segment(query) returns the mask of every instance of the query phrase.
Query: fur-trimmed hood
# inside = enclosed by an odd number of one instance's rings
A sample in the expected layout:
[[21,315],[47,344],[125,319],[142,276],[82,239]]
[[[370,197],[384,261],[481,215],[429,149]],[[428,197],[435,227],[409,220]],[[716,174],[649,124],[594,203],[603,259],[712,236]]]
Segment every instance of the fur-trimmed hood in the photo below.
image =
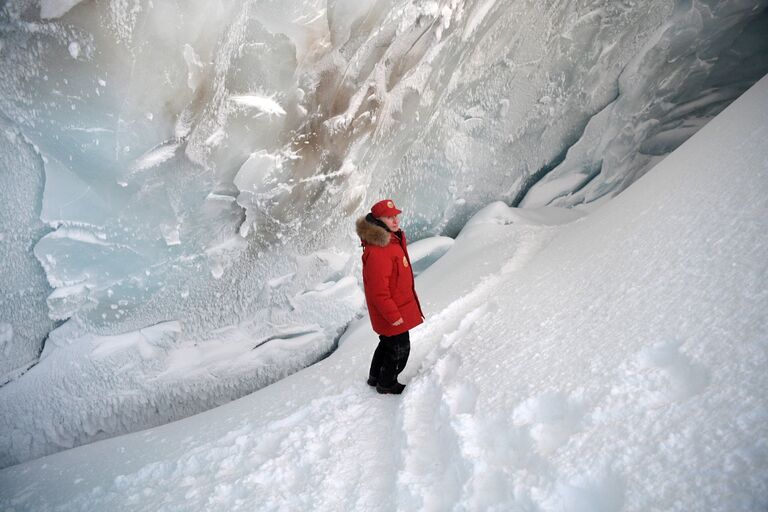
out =
[[391,238],[391,232],[386,228],[384,224],[374,218],[369,220],[370,214],[368,216],[360,217],[356,222],[356,232],[360,239],[365,243],[383,247],[387,246],[390,242]]

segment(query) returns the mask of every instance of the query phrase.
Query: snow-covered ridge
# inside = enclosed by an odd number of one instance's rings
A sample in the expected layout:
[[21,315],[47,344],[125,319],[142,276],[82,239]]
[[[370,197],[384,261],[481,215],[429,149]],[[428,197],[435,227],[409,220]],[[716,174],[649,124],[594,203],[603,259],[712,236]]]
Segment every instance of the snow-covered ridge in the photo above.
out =
[[768,146],[768,75],[644,177],[590,215],[552,209],[524,213],[497,202],[487,205],[458,236],[448,252],[416,278],[428,320],[412,332],[413,354],[403,376],[408,385],[403,396],[379,396],[364,383],[376,339],[365,318],[351,324],[332,356],[247,397],[175,423],[81,447],[0,471],[0,507],[21,510],[398,510],[677,511],[702,510],[728,512],[764,510],[768,504],[768,448],[766,444],[768,337]]

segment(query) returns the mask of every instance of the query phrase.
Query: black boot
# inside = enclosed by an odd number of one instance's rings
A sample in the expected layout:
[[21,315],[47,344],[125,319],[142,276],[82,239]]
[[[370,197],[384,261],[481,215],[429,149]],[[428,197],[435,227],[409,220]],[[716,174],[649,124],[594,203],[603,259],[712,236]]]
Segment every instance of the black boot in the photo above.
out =
[[384,387],[381,385],[376,385],[376,391],[380,394],[401,394],[405,388],[405,385],[398,382],[396,382],[390,387]]
[[403,370],[407,362],[410,350],[409,331],[390,337],[379,335],[380,341],[374,353],[367,383],[371,386],[375,386],[378,393],[401,394],[405,386],[397,382],[397,377]]

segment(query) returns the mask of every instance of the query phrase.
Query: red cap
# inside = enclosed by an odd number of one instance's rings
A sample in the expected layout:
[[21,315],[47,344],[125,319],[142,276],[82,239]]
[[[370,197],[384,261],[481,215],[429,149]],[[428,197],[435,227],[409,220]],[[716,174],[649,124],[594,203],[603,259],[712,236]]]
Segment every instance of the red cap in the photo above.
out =
[[393,216],[400,214],[401,210],[397,209],[391,199],[385,199],[374,204],[371,209],[371,213],[376,217]]

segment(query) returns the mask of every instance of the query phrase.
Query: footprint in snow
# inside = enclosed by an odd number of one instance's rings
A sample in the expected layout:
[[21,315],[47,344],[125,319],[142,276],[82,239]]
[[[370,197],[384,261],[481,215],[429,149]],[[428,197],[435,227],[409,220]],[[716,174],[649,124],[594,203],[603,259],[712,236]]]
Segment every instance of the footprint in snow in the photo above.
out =
[[512,415],[513,425],[517,427],[527,427],[531,439],[538,453],[545,455],[551,453],[566,443],[576,433],[580,430],[584,415],[583,408],[578,401],[563,392],[555,391],[548,391],[537,396],[529,398],[515,408]]
[[681,342],[659,342],[642,350],[635,359],[636,366],[645,379],[645,387],[647,391],[645,398],[648,404],[654,406],[662,405],[675,401],[680,401],[688,399],[702,392],[707,388],[710,378],[707,370],[694,362],[685,354],[680,352]]

